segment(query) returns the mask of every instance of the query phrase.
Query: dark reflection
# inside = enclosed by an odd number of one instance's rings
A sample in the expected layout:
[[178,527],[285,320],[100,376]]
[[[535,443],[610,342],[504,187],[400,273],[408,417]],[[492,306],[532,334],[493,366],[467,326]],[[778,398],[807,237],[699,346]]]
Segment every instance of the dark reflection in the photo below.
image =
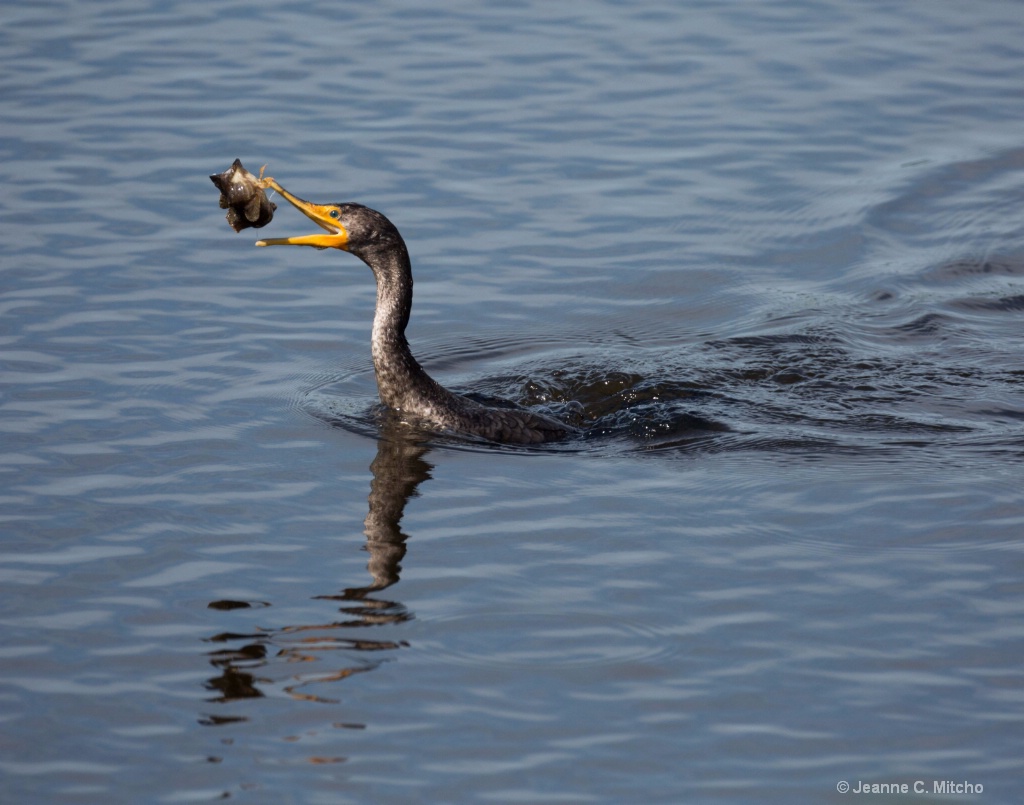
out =
[[[364,522],[364,532],[367,538],[366,549],[370,555],[368,569],[374,582],[366,586],[346,589],[341,596],[322,596],[326,598],[368,601],[367,595],[389,588],[399,580],[400,563],[406,552],[406,535],[401,531],[400,524],[407,501],[418,494],[417,489],[422,482],[429,479],[432,466],[423,459],[429,448],[423,440],[400,423],[386,419],[378,446],[377,456],[369,466],[373,477],[370,484],[369,509]],[[373,602],[369,609],[379,611],[381,602]],[[379,622],[380,612],[372,618],[374,623]],[[357,612],[357,607],[346,611]]]
[[[210,662],[221,674],[206,681],[205,688],[216,693],[209,701],[223,703],[265,696],[260,688],[276,683],[269,670],[270,663],[298,664],[315,670],[290,674],[282,690],[297,699],[336,702],[301,690],[304,686],[335,682],[374,668],[385,658],[380,655],[408,645],[405,641],[351,637],[351,630],[399,624],[414,618],[401,602],[374,595],[398,583],[408,536],[399,527],[408,500],[417,494],[418,485],[429,478],[432,467],[424,458],[429,449],[423,435],[409,430],[404,424],[386,419],[382,422],[377,454],[370,467],[372,473],[368,513],[364,521],[370,584],[345,588],[341,592],[315,596],[317,600],[341,602],[342,618],[327,623],[290,625],[247,634],[226,632],[207,638],[210,643],[233,644],[208,653]],[[213,601],[209,606],[225,612],[268,606],[263,602]],[[343,651],[347,664],[328,671],[318,667],[330,651]],[[213,725],[225,722],[208,716],[201,723]],[[256,673],[264,668],[266,676]]]
[[268,602],[255,602],[231,600],[219,600],[208,603],[208,608],[222,610],[245,609],[249,608],[269,606]]
[[266,656],[266,646],[256,643],[247,645],[239,649],[228,649],[210,652],[211,664],[223,670],[221,676],[209,679],[205,686],[210,690],[218,691],[220,695],[210,700],[223,702],[241,699],[262,697],[263,693],[256,687],[256,678],[242,669],[264,665]]

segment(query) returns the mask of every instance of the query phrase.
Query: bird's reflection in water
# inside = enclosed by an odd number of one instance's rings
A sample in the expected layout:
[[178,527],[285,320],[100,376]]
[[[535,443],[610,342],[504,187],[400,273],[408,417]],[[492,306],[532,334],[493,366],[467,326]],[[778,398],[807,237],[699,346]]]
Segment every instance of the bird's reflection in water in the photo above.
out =
[[[352,630],[403,623],[414,617],[401,602],[377,595],[398,582],[408,537],[399,527],[407,501],[417,494],[418,485],[430,478],[431,465],[423,458],[429,449],[422,435],[411,432],[402,423],[385,420],[373,462],[368,511],[364,524],[371,584],[343,589],[340,593],[315,596],[317,600],[340,602],[341,619],[326,623],[287,626],[250,633],[221,633],[207,640],[226,646],[207,655],[221,674],[206,681],[206,688],[217,693],[210,701],[225,702],[265,696],[262,687],[279,685],[269,667],[273,663],[322,663],[329,652],[341,651],[350,662],[335,670],[292,674],[280,688],[293,698],[315,701],[337,701],[301,690],[306,687],[334,682],[379,666],[381,659],[367,659],[367,653],[389,652],[407,645],[404,641],[353,637]],[[216,601],[209,608],[225,610],[266,606],[258,602]],[[223,723],[213,717],[203,723]]]
[[364,606],[342,609],[370,619],[366,625],[406,620],[409,616],[401,604],[370,599],[368,595],[386,589],[399,581],[400,563],[406,552],[406,536],[399,527],[407,501],[417,494],[418,485],[430,478],[431,465],[423,458],[429,448],[422,438],[407,430],[401,423],[387,419],[385,428],[378,443],[377,455],[370,465],[371,477],[368,513],[364,521],[364,532],[367,538],[366,549],[370,555],[368,569],[373,580],[372,584],[362,587],[348,588],[341,595],[320,597],[345,601],[362,601]]

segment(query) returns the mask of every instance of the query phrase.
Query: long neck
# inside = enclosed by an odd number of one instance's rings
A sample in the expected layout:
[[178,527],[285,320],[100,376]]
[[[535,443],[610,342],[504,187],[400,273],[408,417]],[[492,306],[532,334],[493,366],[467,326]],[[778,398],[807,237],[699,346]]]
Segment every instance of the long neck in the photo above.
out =
[[377,299],[372,334],[372,353],[380,398],[383,404],[395,409],[414,412],[422,408],[425,401],[436,397],[440,388],[426,373],[412,355],[405,334],[411,310],[413,287],[410,259],[403,243],[399,242],[387,249],[361,255],[373,271],[377,282]]

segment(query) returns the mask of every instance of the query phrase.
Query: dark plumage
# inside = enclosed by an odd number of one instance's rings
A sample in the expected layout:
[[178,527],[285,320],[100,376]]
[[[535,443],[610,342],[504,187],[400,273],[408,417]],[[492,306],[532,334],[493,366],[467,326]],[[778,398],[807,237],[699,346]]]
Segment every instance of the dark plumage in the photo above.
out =
[[334,205],[340,212],[339,222],[348,232],[347,250],[364,261],[372,270],[377,282],[377,301],[371,341],[373,359],[380,399],[386,406],[413,416],[435,427],[506,443],[541,443],[565,438],[571,430],[567,426],[551,418],[523,410],[488,407],[451,392],[432,379],[414,358],[405,335],[412,303],[413,283],[410,258],[404,241],[396,227],[381,213],[359,204],[346,203]]
[[371,268],[377,282],[377,300],[371,340],[373,360],[380,399],[384,405],[432,428],[481,437],[495,442],[525,444],[537,444],[564,439],[573,432],[572,428],[552,418],[521,409],[489,407],[451,392],[431,378],[412,355],[405,333],[412,305],[413,283],[410,260],[405,243],[397,228],[383,214],[359,204],[347,203],[320,205],[300,200],[268,177],[263,184],[276,190],[330,234],[260,240],[257,245],[308,245],[320,248],[338,248],[355,254]]

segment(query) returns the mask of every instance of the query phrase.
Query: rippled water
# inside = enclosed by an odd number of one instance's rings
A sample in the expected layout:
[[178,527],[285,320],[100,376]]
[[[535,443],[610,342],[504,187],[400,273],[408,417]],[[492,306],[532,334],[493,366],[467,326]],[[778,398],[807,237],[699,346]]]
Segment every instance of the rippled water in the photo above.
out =
[[[0,10],[0,123],[3,493],[0,773],[6,798],[20,802],[798,802],[847,801],[839,782],[925,784],[915,801],[1016,802],[1023,749],[1024,343],[1024,17],[1015,3],[682,3],[210,4],[46,3]],[[410,338],[424,365],[451,387],[553,410],[581,425],[581,438],[548,450],[502,448],[410,433],[377,412],[368,343],[374,296],[370,272],[349,254],[257,249],[227,226],[208,178],[238,156],[313,201],[356,200],[387,212],[409,241],[418,285]],[[303,234],[309,222],[281,208],[267,233]],[[935,779],[983,787],[983,794],[936,794]]]

